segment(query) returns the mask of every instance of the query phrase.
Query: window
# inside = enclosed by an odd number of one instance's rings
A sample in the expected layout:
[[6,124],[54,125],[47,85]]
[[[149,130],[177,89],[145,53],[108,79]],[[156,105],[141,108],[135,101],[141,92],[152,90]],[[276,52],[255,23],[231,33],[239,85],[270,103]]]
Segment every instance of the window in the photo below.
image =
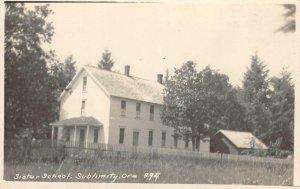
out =
[[70,140],[70,128],[66,128],[66,141],[69,142]]
[[82,100],[81,107],[81,116],[84,116],[85,112],[86,100]]
[[153,142],[153,131],[149,131],[148,142],[148,146],[152,146]]
[[162,141],[161,146],[164,147],[166,146],[166,133],[164,130],[162,133]]
[[178,146],[178,136],[175,135],[174,138],[174,147],[177,148]]
[[150,120],[154,120],[154,105],[150,105]]
[[134,131],[133,134],[133,146],[138,146],[139,134],[139,132],[138,131]]
[[94,143],[98,143],[98,142],[99,128],[94,128]]
[[121,103],[121,116],[126,116],[126,101],[122,100]]
[[83,92],[86,92],[87,78],[85,75],[83,78]]
[[141,105],[140,103],[136,103],[136,118],[139,119],[140,119]]
[[120,128],[119,137],[119,144],[124,144],[125,130],[125,128]]

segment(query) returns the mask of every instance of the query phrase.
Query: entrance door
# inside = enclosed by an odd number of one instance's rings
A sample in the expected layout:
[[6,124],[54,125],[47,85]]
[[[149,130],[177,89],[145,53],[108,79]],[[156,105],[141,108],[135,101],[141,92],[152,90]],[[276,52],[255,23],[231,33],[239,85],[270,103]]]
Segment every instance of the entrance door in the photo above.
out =
[[79,132],[80,136],[79,135],[80,139],[79,137],[80,146],[80,148],[81,146],[82,148],[85,141],[85,129],[80,129],[80,134]]

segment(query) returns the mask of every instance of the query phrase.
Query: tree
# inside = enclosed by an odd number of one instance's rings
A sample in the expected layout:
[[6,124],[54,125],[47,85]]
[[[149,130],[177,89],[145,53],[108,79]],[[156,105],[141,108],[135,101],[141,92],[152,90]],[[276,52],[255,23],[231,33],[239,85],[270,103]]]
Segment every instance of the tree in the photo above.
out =
[[42,6],[36,6],[34,10],[28,10],[23,3],[5,3],[6,10],[5,15],[5,88],[4,96],[5,98],[5,113],[4,117],[5,123],[5,139],[24,137],[44,137],[47,132],[48,123],[52,121],[55,116],[56,100],[52,92],[49,87],[49,75],[47,65],[53,56],[53,53],[45,51],[41,47],[43,43],[50,43],[53,33],[53,29],[52,24],[46,21],[47,16],[52,13],[48,8],[48,5]]
[[236,87],[235,88],[229,89],[226,95],[225,108],[222,110],[224,114],[223,121],[221,125],[222,128],[230,130],[242,131],[246,131],[247,129],[246,124],[247,124],[245,120],[246,113],[245,109],[240,102],[238,97],[241,89],[240,89]]
[[212,134],[220,125],[219,123],[223,116],[223,109],[225,109],[225,95],[231,86],[228,82],[228,77],[213,70],[208,67],[198,73],[195,67],[197,65],[191,61],[187,61],[180,69],[175,69],[174,73],[165,83],[164,98],[164,102],[161,113],[162,122],[166,125],[175,128],[175,135],[187,140],[192,141],[193,150],[198,149],[199,151],[199,143],[202,138]]
[[285,32],[283,33],[295,32],[296,28],[296,22],[295,18],[296,12],[296,5],[294,4],[284,4],[283,7],[284,7],[286,11],[284,15],[283,15],[286,21],[287,22],[276,31],[278,31]]
[[98,64],[98,68],[99,68],[111,71],[111,67],[112,68],[114,64],[114,60],[111,57],[111,52],[110,52],[106,49],[102,54],[102,58],[99,62]]
[[251,59],[251,64],[244,76],[243,83],[243,104],[246,110],[247,130],[255,134],[253,135],[263,134],[270,126],[270,119],[271,113],[269,109],[270,103],[270,94],[268,78],[268,71],[265,64],[260,59],[256,53]]
[[57,93],[58,96],[65,88],[70,82],[73,78],[76,73],[76,69],[75,67],[76,61],[73,60],[73,56],[71,55],[67,57],[64,62],[57,61],[53,64],[51,66],[51,73],[50,73],[53,79],[53,82],[55,82]]
[[270,81],[273,89],[271,97],[272,101],[271,109],[272,113],[272,126],[269,130],[267,134],[268,139],[273,142],[277,141],[281,141],[280,148],[281,149],[289,150],[293,150],[294,128],[294,85],[291,80],[291,75],[284,69],[279,77],[273,77]]

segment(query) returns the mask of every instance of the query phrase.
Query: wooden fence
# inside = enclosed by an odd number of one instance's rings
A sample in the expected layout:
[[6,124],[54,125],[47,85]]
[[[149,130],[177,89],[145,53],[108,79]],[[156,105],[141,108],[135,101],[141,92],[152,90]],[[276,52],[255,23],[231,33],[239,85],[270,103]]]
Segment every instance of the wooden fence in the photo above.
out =
[[106,157],[129,158],[144,156],[152,158],[157,158],[166,156],[179,157],[184,157],[204,159],[227,160],[241,161],[286,164],[293,164],[293,159],[281,159],[269,157],[258,157],[246,155],[238,155],[214,153],[201,152],[184,149],[168,148],[161,148],[133,146],[116,145],[97,143],[89,143],[75,142],[71,141],[69,142],[59,141],[43,140],[27,141],[11,140],[5,142],[4,148],[5,152],[4,156],[7,161],[18,157],[35,159],[41,157],[56,158],[56,162],[67,156],[74,158],[97,158]]

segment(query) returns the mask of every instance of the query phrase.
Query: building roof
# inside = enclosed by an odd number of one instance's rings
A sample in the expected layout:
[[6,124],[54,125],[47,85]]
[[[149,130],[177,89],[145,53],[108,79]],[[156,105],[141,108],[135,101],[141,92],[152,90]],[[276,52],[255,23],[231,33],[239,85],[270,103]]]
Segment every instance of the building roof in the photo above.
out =
[[108,95],[142,101],[159,104],[163,104],[163,93],[164,85],[163,85],[156,81],[152,81],[132,76],[126,76],[126,75],[101,69],[88,65],[83,66],[104,88]]
[[103,125],[102,123],[93,117],[75,117],[71,118],[63,120],[58,121],[54,123],[49,124],[51,125],[56,126],[72,126],[76,125],[78,126],[82,125],[99,126]]
[[254,147],[256,149],[267,149],[267,146],[263,143],[251,133],[249,132],[232,131],[228,130],[220,130],[215,134],[221,133],[229,140],[238,148],[249,148],[249,149]]

